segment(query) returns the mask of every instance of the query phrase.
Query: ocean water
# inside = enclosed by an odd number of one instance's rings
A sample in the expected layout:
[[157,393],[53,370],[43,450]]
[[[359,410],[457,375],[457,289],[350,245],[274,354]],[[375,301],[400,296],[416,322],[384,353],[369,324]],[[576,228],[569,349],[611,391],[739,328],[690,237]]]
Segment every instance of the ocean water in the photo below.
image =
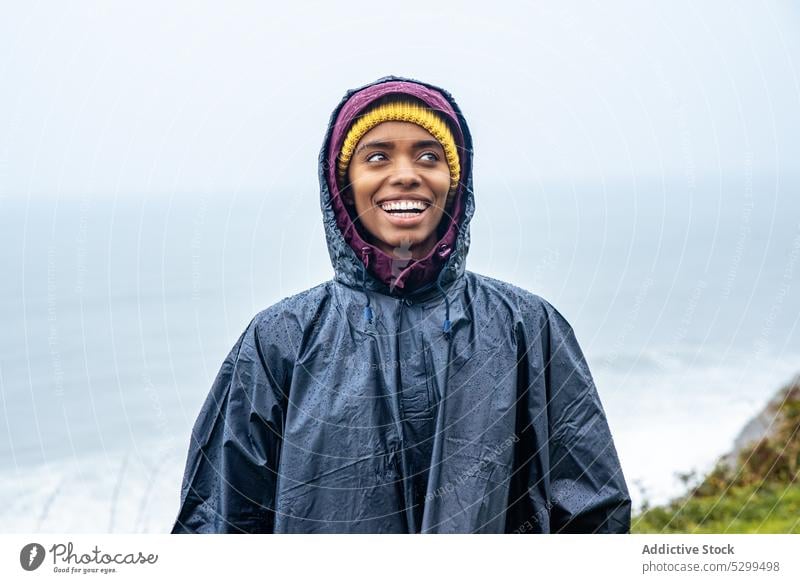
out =
[[[5,275],[0,283],[0,488],[7,503],[0,511],[0,532],[165,532],[175,515],[190,429],[222,360],[254,313],[281,299],[332,277],[316,192],[299,187],[254,194],[229,193],[116,195],[12,196],[0,199],[0,255]],[[646,179],[538,185],[476,184],[477,207],[467,268],[520,285],[546,298],[570,320],[587,357],[605,408],[634,503],[665,501],[682,490],[675,472],[704,471],[728,448],[740,428],[800,367],[800,206],[796,180],[746,175],[737,177]]]

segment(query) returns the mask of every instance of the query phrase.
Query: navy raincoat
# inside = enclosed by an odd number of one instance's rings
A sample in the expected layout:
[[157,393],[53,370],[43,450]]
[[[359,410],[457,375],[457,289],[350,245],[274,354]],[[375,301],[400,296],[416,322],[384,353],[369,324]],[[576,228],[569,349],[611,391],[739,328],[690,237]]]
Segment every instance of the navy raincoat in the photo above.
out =
[[[630,531],[630,498],[597,390],[571,326],[551,304],[533,293],[465,269],[471,219],[475,208],[471,170],[472,143],[466,122],[451,95],[431,85],[415,82],[443,96],[456,113],[467,155],[453,247],[437,250],[441,261],[435,280],[411,289],[392,288],[373,275],[342,234],[331,201],[329,143],[338,111],[358,89],[349,91],[332,115],[319,161],[321,203],[326,238],[335,273],[334,279],[276,303],[255,316],[226,358],[193,428],[174,533],[416,533],[547,533],[552,532],[621,533]],[[387,76],[366,87],[409,79]]]

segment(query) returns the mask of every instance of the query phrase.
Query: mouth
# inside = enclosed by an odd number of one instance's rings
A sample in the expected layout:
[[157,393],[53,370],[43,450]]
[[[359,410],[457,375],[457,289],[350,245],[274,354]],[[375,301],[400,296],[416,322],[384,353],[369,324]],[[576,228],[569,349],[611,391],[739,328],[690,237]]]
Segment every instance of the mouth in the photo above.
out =
[[405,198],[400,198],[382,202],[376,205],[379,208],[385,213],[390,222],[402,225],[407,225],[419,222],[431,206],[429,202],[417,199]]

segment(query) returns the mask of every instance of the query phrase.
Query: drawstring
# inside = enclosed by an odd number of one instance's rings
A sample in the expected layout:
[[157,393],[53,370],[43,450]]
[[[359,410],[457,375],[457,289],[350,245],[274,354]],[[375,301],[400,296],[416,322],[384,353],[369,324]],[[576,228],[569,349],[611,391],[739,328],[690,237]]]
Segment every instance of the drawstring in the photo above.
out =
[[[369,247],[362,247],[362,258],[364,266],[362,270],[361,288],[366,298],[366,304],[364,308],[364,318],[368,323],[372,323],[373,319],[373,311],[371,307],[371,299],[366,287],[367,270],[371,251]],[[442,325],[442,330],[446,338],[450,339],[452,324],[450,318],[450,301],[444,288],[442,282],[446,269],[442,268],[439,273],[436,280],[436,285],[440,293],[443,295],[445,303],[445,318]],[[443,248],[443,253],[449,253],[449,248]]]
[[362,271],[362,277],[361,286],[367,300],[367,303],[364,309],[364,318],[368,323],[372,323],[373,317],[373,312],[371,306],[371,299],[367,291],[366,286],[367,269],[369,264],[370,248],[365,246],[362,250],[362,257],[364,264]]
[[450,303],[446,293],[442,286],[441,282],[446,271],[445,268],[441,269],[436,281],[437,287],[444,297],[446,309],[446,313],[444,323],[443,321],[442,329],[446,337],[449,339],[450,335],[451,328],[450,313]]

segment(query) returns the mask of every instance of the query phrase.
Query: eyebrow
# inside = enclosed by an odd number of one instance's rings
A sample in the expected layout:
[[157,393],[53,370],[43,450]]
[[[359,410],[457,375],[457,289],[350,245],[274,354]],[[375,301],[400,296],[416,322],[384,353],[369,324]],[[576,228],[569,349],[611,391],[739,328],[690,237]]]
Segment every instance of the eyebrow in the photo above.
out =
[[[395,145],[394,141],[370,141],[359,146],[355,153],[356,154],[365,149],[370,148],[378,148],[390,150],[394,149]],[[413,143],[412,147],[415,149],[437,146],[441,148],[441,144],[436,140],[418,140]]]

